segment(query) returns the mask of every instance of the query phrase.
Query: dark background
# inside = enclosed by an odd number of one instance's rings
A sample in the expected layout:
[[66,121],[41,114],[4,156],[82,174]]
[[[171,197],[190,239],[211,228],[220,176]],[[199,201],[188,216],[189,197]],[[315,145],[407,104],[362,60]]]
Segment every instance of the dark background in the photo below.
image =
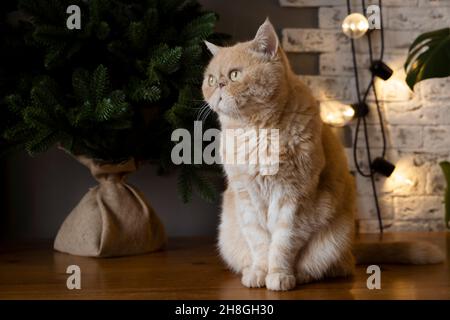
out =
[[[64,219],[85,193],[96,184],[87,169],[59,150],[54,149],[35,158],[31,158],[23,153],[16,153],[0,160],[0,239],[8,239],[53,238]],[[219,204],[208,204],[196,197],[190,204],[183,204],[178,197],[176,186],[176,173],[161,177],[156,175],[156,168],[147,166],[130,176],[129,181],[140,189],[147,197],[163,221],[170,236],[209,235],[216,234]],[[205,8],[219,13],[221,19],[217,26],[217,30],[232,35],[234,41],[250,40],[259,26],[268,16],[278,31],[285,27],[303,27],[312,28],[317,27],[317,9],[305,9],[281,8],[276,0],[245,0],[241,1],[219,0],[200,0]],[[296,72],[303,74],[316,74],[318,67],[317,56],[313,54],[294,54],[289,57]]]

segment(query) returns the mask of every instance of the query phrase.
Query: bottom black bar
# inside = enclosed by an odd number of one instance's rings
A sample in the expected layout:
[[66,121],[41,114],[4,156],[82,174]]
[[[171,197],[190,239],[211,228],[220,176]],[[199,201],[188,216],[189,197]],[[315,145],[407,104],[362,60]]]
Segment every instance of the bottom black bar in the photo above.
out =
[[96,316],[103,320],[106,316],[124,319],[133,319],[137,317],[144,319],[292,319],[306,319],[319,318],[324,315],[341,316],[358,319],[376,318],[383,319],[389,315],[389,319],[397,313],[403,320],[407,317],[428,317],[432,314],[446,314],[450,308],[450,301],[315,301],[300,301],[296,300],[280,301],[265,300],[259,301],[227,300],[221,301],[198,300],[194,301],[0,301],[0,311],[2,315],[12,314],[16,319],[29,314],[33,316],[42,315],[51,319],[91,319]]

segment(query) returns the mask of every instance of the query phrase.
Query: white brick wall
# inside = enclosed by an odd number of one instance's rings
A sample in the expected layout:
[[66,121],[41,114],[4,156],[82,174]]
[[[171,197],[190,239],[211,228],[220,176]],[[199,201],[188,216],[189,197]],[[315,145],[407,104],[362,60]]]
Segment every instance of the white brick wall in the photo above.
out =
[[[443,197],[446,185],[438,162],[450,159],[450,78],[427,80],[417,85],[414,92],[407,87],[403,68],[408,48],[417,35],[429,31],[450,26],[450,0],[383,0],[383,21],[385,29],[385,53],[384,60],[394,71],[393,77],[387,81],[377,81],[376,86],[383,114],[388,144],[387,158],[396,164],[400,173],[412,181],[413,185],[406,184],[395,178],[376,177],[376,183],[379,194],[385,228],[389,231],[428,231],[445,229]],[[356,101],[355,83],[349,39],[342,33],[340,25],[347,14],[346,0],[279,0],[281,6],[290,7],[318,7],[319,29],[299,29],[287,28],[282,31],[282,44],[285,50],[292,53],[301,52],[317,53],[319,57],[319,75],[300,76],[313,90],[316,97],[321,101],[335,100],[345,103],[352,103]],[[377,232],[378,228],[371,187],[369,180],[357,175],[359,215],[357,225],[361,232]],[[369,94],[368,99],[370,113],[367,119],[373,155],[380,155],[382,142],[375,106],[373,94]],[[357,59],[361,80],[361,88],[365,88],[370,78],[368,68],[370,63],[366,38],[356,40]],[[367,170],[366,155],[363,136],[361,130],[357,150],[363,170]],[[374,31],[372,36],[376,58],[379,50],[379,31]],[[361,12],[361,0],[351,0],[353,12]],[[353,150],[346,149],[351,170],[355,171],[353,160]],[[356,123],[350,123],[350,128],[354,134]],[[366,4],[377,4],[378,0],[368,0]]]

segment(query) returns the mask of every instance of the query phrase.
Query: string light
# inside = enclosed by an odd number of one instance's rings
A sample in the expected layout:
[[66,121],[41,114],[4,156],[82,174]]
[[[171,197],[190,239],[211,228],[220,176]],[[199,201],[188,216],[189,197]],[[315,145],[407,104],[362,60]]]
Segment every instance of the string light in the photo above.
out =
[[324,122],[332,126],[339,127],[345,126],[349,122],[354,118],[355,114],[355,110],[351,105],[341,103],[337,101],[325,101],[320,104],[320,114],[323,121]]
[[[351,9],[350,0],[347,0],[347,5],[348,15],[344,20],[342,26],[343,32],[350,38],[354,75],[358,102],[353,104],[354,114],[357,119],[353,148],[353,153],[355,165],[358,173],[364,177],[370,178],[375,204],[379,225],[380,233],[383,233],[383,226],[374,175],[377,173],[390,178],[388,180],[398,185],[414,185],[413,181],[405,176],[401,170],[389,161],[385,159],[386,151],[386,137],[384,129],[381,108],[378,100],[377,91],[374,82],[376,77],[386,81],[391,77],[393,73],[392,69],[383,62],[384,50],[384,32],[382,24],[383,19],[382,15],[381,0],[378,0],[381,26],[380,31],[380,38],[381,42],[379,59],[375,60],[373,56],[373,49],[372,45],[371,34],[366,26],[367,19],[362,14],[351,13]],[[366,101],[368,94],[372,88],[381,131],[383,145],[381,155],[373,160],[369,143],[367,123],[366,117],[369,111]],[[361,37],[367,33],[367,38],[369,50],[371,80],[366,90],[361,93],[359,83],[358,70],[354,40]],[[359,131],[361,126],[362,121],[364,135],[365,147],[370,167],[370,172],[364,172],[359,165],[357,149]],[[365,0],[361,0],[363,11],[366,11]]]
[[365,35],[369,28],[369,24],[367,18],[363,15],[359,13],[352,13],[345,18],[342,24],[342,29],[345,35],[349,37],[349,38],[356,39],[361,37]]
[[396,169],[392,175],[391,178],[394,181],[395,185],[402,186],[400,185],[414,186],[415,183],[409,178],[403,175],[402,173],[398,172],[398,171],[397,167]]
[[358,102],[360,103],[355,103],[351,105],[352,109],[354,110],[353,115],[354,113],[354,116],[359,118],[364,117],[369,113],[369,109],[368,105],[364,102]]
[[383,80],[387,80],[392,76],[393,72],[393,70],[381,60],[377,60],[372,63],[370,67],[370,70],[374,76],[376,76]]
[[[355,131],[353,150],[354,162],[358,173],[364,177],[370,178],[379,225],[380,234],[383,232],[383,226],[380,207],[376,188],[372,158],[369,142],[367,123],[366,117],[368,113],[368,108],[365,108],[368,94],[372,88],[375,100],[376,108],[378,114],[383,141],[383,150],[380,159],[384,159],[386,151],[386,139],[383,124],[381,111],[374,82],[375,75],[373,71],[370,83],[365,91],[360,91],[359,78],[354,39],[361,37],[367,33],[367,37],[369,50],[369,55],[371,66],[373,66],[375,62],[373,58],[371,33],[364,29],[364,23],[361,23],[361,28],[356,28],[357,23],[361,21],[367,20],[364,16],[364,20],[359,16],[351,12],[350,0],[347,0],[347,7],[348,15],[344,20],[342,25],[343,31],[350,38],[353,67],[358,102],[352,105],[359,107],[354,112],[360,111],[360,115],[358,116]],[[357,148],[359,131],[361,127],[361,121],[364,129],[364,135],[365,147],[370,167],[370,172],[366,173],[360,167],[358,161]],[[382,24],[382,19],[381,0],[379,0],[381,28],[381,47],[379,61],[382,60],[384,52],[384,34]],[[389,174],[393,172],[395,167],[386,166],[386,172],[392,170]],[[364,13],[366,9],[365,0],[361,0]]]
[[405,171],[405,166],[400,163],[395,165],[385,159],[381,158],[376,158],[372,163],[372,170],[384,176],[389,178],[390,184],[396,187],[400,187],[405,185],[412,186],[416,183],[410,179]]
[[341,103],[337,101],[325,101],[320,104],[320,114],[323,121],[324,122],[332,126],[338,127],[342,127],[348,124],[352,119],[356,118],[365,117],[369,113],[369,109],[368,105],[364,102],[351,104],[351,105]]

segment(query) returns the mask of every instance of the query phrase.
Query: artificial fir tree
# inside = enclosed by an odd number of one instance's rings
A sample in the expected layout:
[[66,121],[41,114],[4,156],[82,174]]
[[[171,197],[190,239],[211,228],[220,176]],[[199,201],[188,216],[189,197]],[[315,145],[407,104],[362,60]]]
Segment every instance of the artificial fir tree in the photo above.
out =
[[[20,76],[20,85],[2,87],[2,102],[3,136],[9,144],[24,147],[29,154],[33,155],[47,150],[54,145],[58,145],[74,155],[83,155],[104,163],[117,163],[132,158],[141,161],[157,161],[162,172],[171,166],[170,154],[173,144],[170,138],[171,132],[178,127],[191,128],[202,103],[201,88],[202,72],[209,58],[203,47],[203,40],[214,37],[213,31],[216,20],[215,14],[203,11],[196,1],[170,0],[19,0],[18,8],[23,15],[21,33],[18,37],[20,44],[30,49],[33,66]],[[180,190],[183,200],[189,200],[193,187],[197,189],[204,198],[211,199],[215,195],[203,169],[197,166],[182,165],[179,181]],[[69,30],[65,24],[69,15],[65,10],[72,5],[79,6],[81,14],[81,28]],[[3,47],[7,37],[1,37]]]
[[[0,100],[0,132],[2,133],[4,129],[12,126],[20,120],[7,106],[5,97],[12,92],[26,94],[30,82],[34,74],[38,73],[39,66],[36,58],[39,53],[37,49],[27,45],[24,35],[29,29],[29,25],[23,21],[23,17],[17,10],[17,1],[6,0],[0,7]],[[9,141],[0,136],[0,156],[7,150],[17,144],[21,141]]]

